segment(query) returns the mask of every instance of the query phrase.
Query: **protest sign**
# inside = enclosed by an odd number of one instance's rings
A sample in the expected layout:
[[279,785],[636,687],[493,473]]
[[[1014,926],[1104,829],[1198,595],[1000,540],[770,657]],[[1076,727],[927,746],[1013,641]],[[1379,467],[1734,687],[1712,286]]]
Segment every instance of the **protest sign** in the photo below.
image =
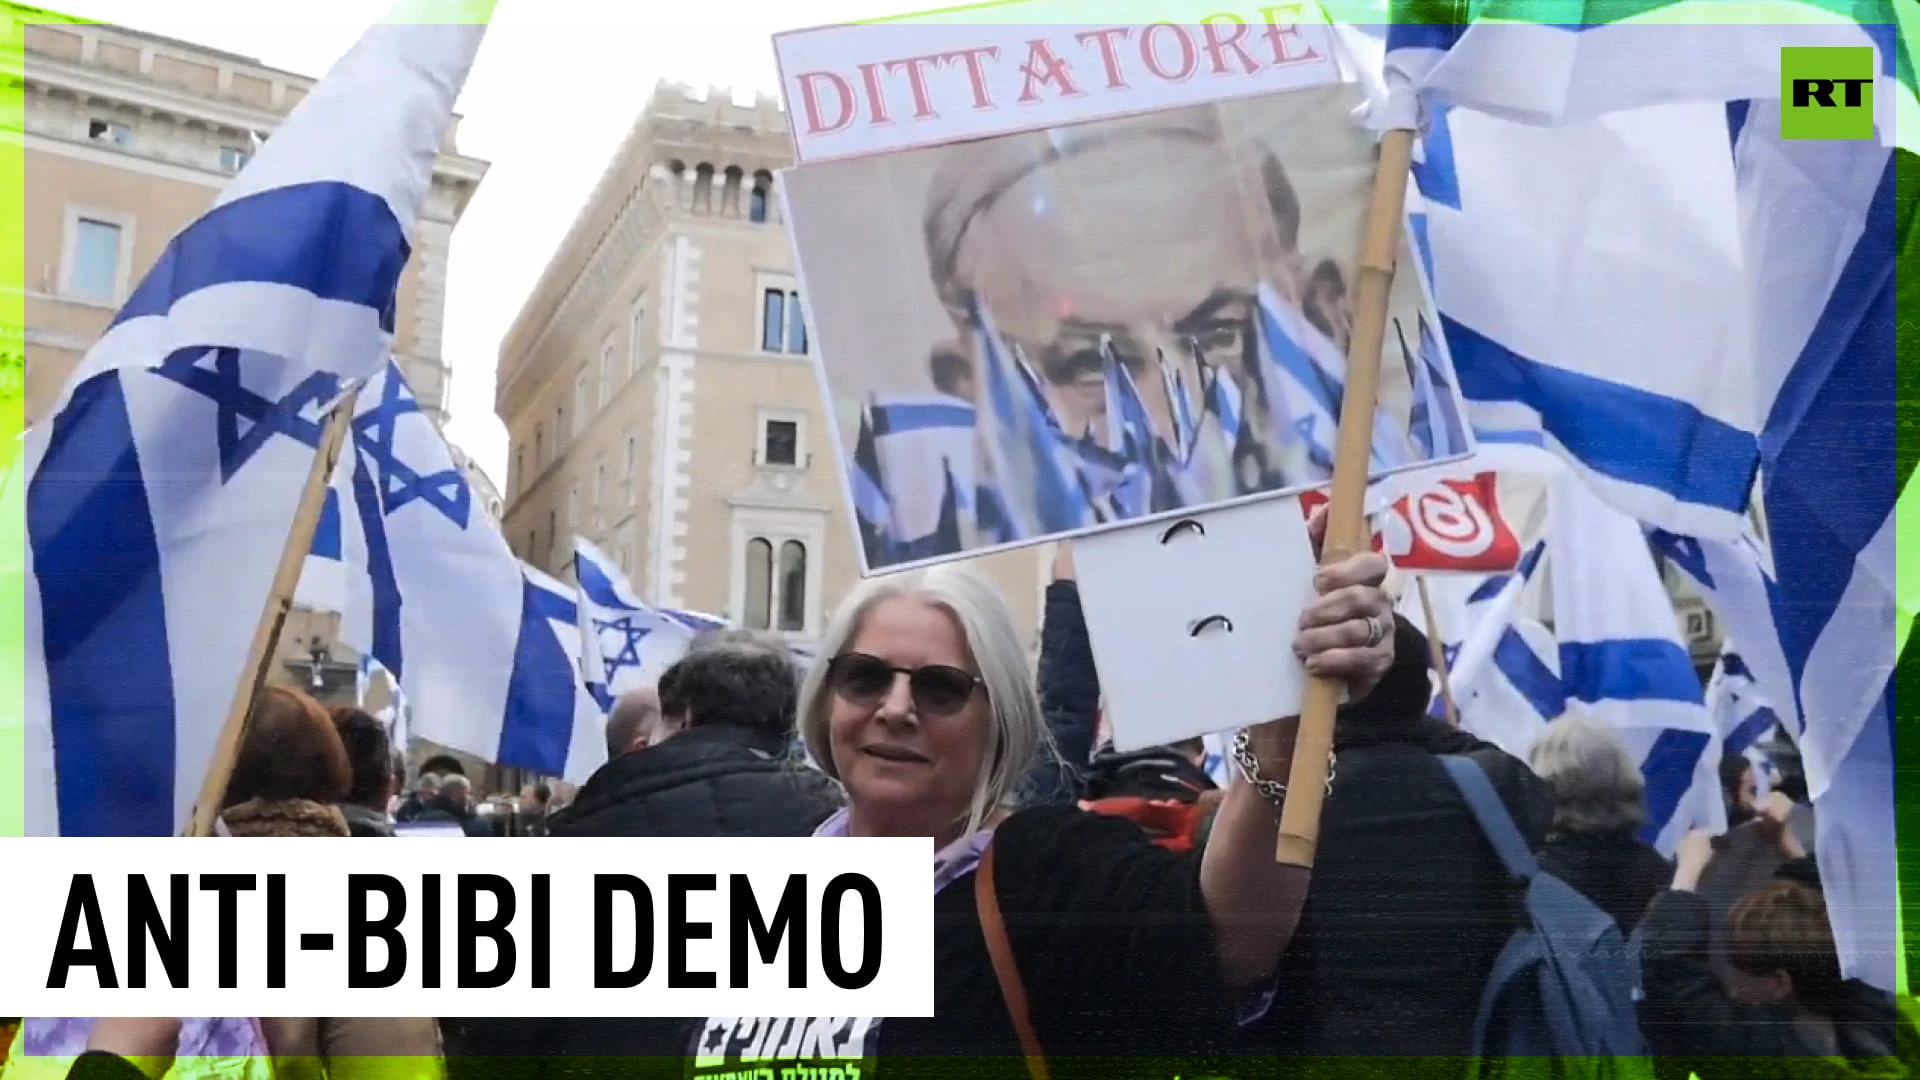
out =
[[[813,157],[782,176],[810,326],[867,572],[964,557],[1311,488],[1330,479],[1352,321],[1348,301],[1373,172],[1372,138],[1350,116],[1363,97],[1342,75],[1326,26],[1239,27],[1285,62],[1215,79],[1204,27],[1166,27],[1144,36],[1157,47],[1128,61],[1195,75],[1187,81],[1110,73],[1096,58],[1069,62],[1054,47],[1062,42],[1141,42],[1141,28],[1014,28],[1027,48],[1062,61],[982,75],[993,108],[968,109],[966,60],[903,66],[901,56],[959,56],[955,49],[1012,47],[960,40],[1008,27],[839,27],[778,38],[786,78],[818,72],[816,97],[852,87],[851,113],[820,96],[818,133],[798,95],[796,144]],[[1471,451],[1439,322],[1418,272],[1395,277],[1371,465],[1375,475],[1459,458]],[[827,143],[864,122],[860,145]],[[1117,77],[1129,90],[1094,92]],[[1404,242],[1400,268],[1418,268]]]

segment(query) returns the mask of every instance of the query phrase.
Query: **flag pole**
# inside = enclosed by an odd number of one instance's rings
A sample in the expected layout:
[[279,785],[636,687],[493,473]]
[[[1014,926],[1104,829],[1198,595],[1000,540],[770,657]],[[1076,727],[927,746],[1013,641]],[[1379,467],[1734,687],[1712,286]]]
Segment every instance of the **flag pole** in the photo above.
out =
[[314,457],[277,567],[262,616],[255,630],[245,665],[204,777],[187,836],[210,836],[227,789],[253,701],[262,689],[324,506],[325,493],[351,423],[361,384],[351,383],[333,407]]
[[1440,690],[1448,722],[1455,728],[1460,728],[1460,718],[1450,683],[1450,674],[1445,655],[1444,641],[1430,596],[1425,574],[1416,578],[1428,638],[1431,664],[1438,675]]
[[[1398,127],[1383,133],[1353,291],[1353,321],[1321,563],[1329,565],[1365,551],[1369,540],[1364,510],[1385,329],[1409,179],[1414,131]],[[1336,681],[1313,677],[1307,685],[1292,758],[1287,796],[1282,811],[1275,857],[1280,863],[1307,868],[1313,866],[1331,761],[1333,729],[1341,688]]]

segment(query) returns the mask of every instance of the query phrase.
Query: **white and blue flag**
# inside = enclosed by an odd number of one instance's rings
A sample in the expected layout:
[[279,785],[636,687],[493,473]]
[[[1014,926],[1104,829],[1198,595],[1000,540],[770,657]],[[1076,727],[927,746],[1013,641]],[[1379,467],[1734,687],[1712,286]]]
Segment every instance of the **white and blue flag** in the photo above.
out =
[[1879,30],[1790,1],[1774,7],[1804,17],[1793,23],[1686,25],[1688,4],[1663,5],[1626,20],[1588,26],[1499,21],[1420,26],[1417,5],[1406,5],[1388,34],[1386,84],[1400,93],[1380,115],[1404,120],[1416,92],[1426,121],[1415,176],[1426,207],[1414,225],[1431,265],[1445,333],[1473,426],[1486,437],[1531,437],[1562,453],[1607,500],[1641,519],[1680,534],[1725,539],[1736,536],[1751,490],[1772,393],[1753,373],[1755,302],[1747,283],[1728,142],[1728,102],[1779,97],[1781,45],[1875,45]]
[[[1547,541],[1539,540],[1526,550],[1513,573],[1476,577],[1428,575],[1428,581],[1447,666],[1449,685],[1462,728],[1523,759],[1546,724],[1562,716],[1567,700],[1559,675],[1557,643],[1527,599],[1540,591],[1532,585],[1547,556]],[[1417,592],[1410,590],[1402,601],[1402,613],[1419,626],[1425,616]],[[1444,700],[1436,693],[1430,712],[1444,717]]]
[[1670,856],[1681,837],[1696,827],[1724,832],[1726,824],[1718,776],[1720,737],[1705,707],[1702,684],[1680,632],[1677,617],[1639,523],[1609,506],[1583,484],[1570,478],[1549,491],[1554,551],[1552,578],[1553,609],[1561,673],[1570,711],[1580,710],[1612,725],[1641,760],[1650,822],[1643,838]]
[[65,386],[52,412],[28,438],[26,642],[31,704],[46,714],[28,719],[51,758],[29,769],[29,830],[38,835],[171,836],[186,822],[236,687],[323,430],[326,409],[349,381],[374,377],[388,361],[399,279],[412,251],[409,240],[452,107],[484,33],[484,25],[380,25],[372,27],[300,104],[205,213],[175,236]]
[[582,673],[578,607],[571,590],[528,568],[513,555],[497,526],[483,513],[441,433],[419,406],[398,367],[392,365],[361,394],[354,423],[353,507],[342,516],[356,519],[366,554],[363,569],[371,599],[367,640],[358,644],[398,679],[412,708],[413,733],[442,745],[546,776],[572,777],[592,771],[605,746],[584,735],[604,712]]
[[[1772,595],[1773,627],[1798,717],[1796,734],[1815,811],[1817,853],[1844,974],[1890,990],[1898,979],[1892,682],[1901,615],[1896,572],[1898,279],[1920,254],[1912,205],[1897,202],[1897,155],[1877,141],[1781,140],[1778,101],[1755,101],[1746,111],[1735,144],[1743,238],[1753,258],[1750,281],[1756,297],[1756,382],[1771,401],[1761,439],[1763,494],[1772,556],[1782,572]],[[1901,94],[1912,94],[1911,56],[1897,69],[1891,49],[1883,49],[1882,86],[1897,73]],[[1747,651],[1756,648],[1749,631],[1733,627]],[[1903,130],[1901,154],[1916,143]]]
[[655,684],[668,667],[680,658],[699,632],[684,614],[655,609],[637,597],[617,564],[587,539],[575,537],[575,574],[585,601],[580,613],[582,630],[590,631],[584,654],[593,679],[606,689],[610,702],[635,689]]

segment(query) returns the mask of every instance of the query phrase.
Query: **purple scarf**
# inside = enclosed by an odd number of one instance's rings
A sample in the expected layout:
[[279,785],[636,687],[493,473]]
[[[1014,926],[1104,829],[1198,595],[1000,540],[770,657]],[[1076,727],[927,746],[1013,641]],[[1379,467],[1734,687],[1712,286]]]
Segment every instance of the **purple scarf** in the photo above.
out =
[[[252,1018],[188,1018],[183,1021],[177,1051],[178,1057],[266,1057],[269,1053],[258,1026]],[[29,1018],[23,1021],[22,1049],[26,1056],[76,1057],[84,1052],[94,1022],[94,1018]]]
[[[936,896],[947,886],[976,868],[993,834],[992,829],[984,829],[960,838],[936,853],[934,868],[934,889]],[[843,808],[830,817],[818,827],[813,835],[817,837],[848,837],[850,833],[851,810]]]

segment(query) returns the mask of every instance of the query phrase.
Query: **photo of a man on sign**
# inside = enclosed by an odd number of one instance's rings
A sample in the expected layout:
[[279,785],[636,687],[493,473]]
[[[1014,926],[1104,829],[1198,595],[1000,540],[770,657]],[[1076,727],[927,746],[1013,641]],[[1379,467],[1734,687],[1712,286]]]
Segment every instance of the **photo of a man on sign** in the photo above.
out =
[[[1331,475],[1350,329],[1347,293],[1372,167],[1370,142],[1349,120],[1354,91],[1338,86],[993,136],[976,141],[800,167],[787,173],[787,196],[826,382],[835,404],[869,569],[933,560],[1326,483]],[[1447,357],[1417,273],[1396,284],[1371,465],[1378,473],[1460,456],[1469,450]],[[899,319],[874,320],[875,309],[899,312]]]

